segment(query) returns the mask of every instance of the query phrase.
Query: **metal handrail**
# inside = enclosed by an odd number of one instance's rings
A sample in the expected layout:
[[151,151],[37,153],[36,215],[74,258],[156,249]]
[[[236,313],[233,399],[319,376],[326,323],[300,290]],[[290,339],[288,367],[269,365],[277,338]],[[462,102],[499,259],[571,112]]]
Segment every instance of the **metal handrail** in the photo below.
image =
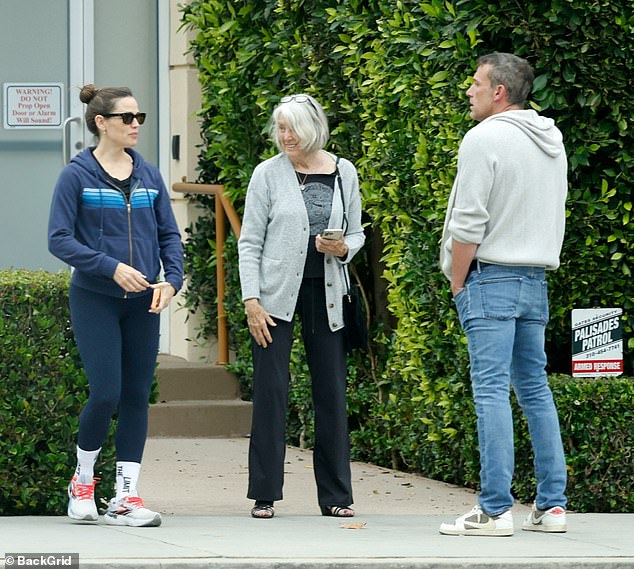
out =
[[229,199],[225,194],[223,185],[188,183],[183,178],[183,182],[173,184],[171,189],[175,192],[198,195],[214,195],[215,199],[216,260],[218,331],[218,364],[223,365],[229,363],[228,331],[226,311],[224,306],[225,288],[225,274],[223,254],[224,250],[226,226],[225,217],[229,220],[230,225],[236,236],[240,238],[241,224],[240,219]]

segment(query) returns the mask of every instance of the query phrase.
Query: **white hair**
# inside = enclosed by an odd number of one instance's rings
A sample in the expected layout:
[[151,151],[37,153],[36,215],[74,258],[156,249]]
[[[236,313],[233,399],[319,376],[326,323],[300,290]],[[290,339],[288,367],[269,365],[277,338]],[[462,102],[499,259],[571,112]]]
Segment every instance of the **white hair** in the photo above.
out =
[[294,132],[302,149],[309,153],[323,149],[328,141],[329,137],[329,129],[327,119],[322,107],[313,97],[303,94],[298,94],[282,98],[287,101],[279,104],[273,111],[269,127],[269,133],[279,150],[283,151],[283,145],[280,139],[279,126],[279,121],[284,120],[290,130]]

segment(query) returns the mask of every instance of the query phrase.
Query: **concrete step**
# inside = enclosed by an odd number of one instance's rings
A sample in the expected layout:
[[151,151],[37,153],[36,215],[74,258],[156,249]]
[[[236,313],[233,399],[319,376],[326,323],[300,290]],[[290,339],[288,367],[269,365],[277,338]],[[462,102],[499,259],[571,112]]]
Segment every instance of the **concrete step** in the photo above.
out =
[[183,400],[205,400],[234,399],[240,397],[240,390],[238,380],[222,366],[209,364],[184,362],[162,361],[158,367],[159,398],[160,402]]
[[159,355],[157,376],[159,391],[159,402],[150,406],[148,433],[150,437],[167,437],[222,438],[246,436],[250,432],[251,416],[251,403],[240,400],[240,389],[238,379],[222,366],[196,362],[188,362],[180,358],[166,355]]
[[233,400],[205,401],[198,400],[192,401],[175,401],[155,404],[150,407],[148,436],[153,437],[215,437],[219,438],[240,437],[248,435],[250,431],[251,419],[251,403],[237,399]]

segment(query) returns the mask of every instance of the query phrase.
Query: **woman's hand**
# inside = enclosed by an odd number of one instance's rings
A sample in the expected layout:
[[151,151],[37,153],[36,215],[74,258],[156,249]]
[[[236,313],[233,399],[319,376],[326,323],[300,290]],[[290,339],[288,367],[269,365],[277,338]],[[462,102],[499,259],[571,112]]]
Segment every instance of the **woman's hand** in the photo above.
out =
[[142,292],[147,289],[150,285],[145,276],[137,270],[127,264],[120,262],[116,267],[113,279],[125,292]]
[[348,254],[349,248],[342,236],[339,240],[325,239],[320,236],[322,235],[317,235],[315,241],[317,251],[323,253],[345,258]]
[[276,327],[276,324],[271,316],[266,312],[257,299],[247,299],[244,304],[247,316],[248,327],[251,334],[259,346],[266,348],[272,342],[272,338],[268,326]]
[[153,296],[151,306],[148,312],[158,314],[169,305],[170,302],[176,293],[174,288],[169,282],[161,282],[150,286],[153,290]]

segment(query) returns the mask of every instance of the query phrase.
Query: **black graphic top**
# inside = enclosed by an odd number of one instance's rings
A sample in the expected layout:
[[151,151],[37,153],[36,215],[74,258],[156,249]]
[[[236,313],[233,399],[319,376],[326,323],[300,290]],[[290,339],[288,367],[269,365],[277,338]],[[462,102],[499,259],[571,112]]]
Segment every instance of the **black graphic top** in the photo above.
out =
[[310,227],[310,236],[307,256],[304,271],[304,278],[324,277],[323,253],[319,253],[315,247],[315,236],[322,233],[328,226],[332,208],[332,202],[335,183],[335,173],[329,174],[305,174],[297,172],[298,179],[303,186],[302,193],[308,215]]

